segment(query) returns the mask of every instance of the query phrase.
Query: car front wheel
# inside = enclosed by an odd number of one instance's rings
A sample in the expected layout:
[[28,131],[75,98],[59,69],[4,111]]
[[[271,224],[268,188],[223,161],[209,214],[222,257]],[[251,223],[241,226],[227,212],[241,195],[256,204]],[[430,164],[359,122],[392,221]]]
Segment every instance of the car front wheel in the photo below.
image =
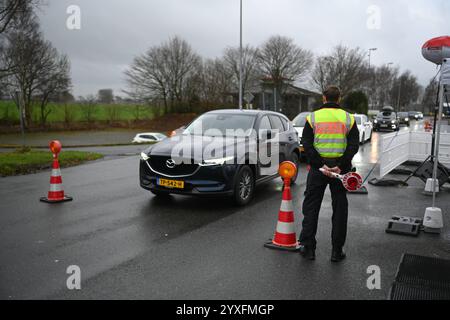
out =
[[234,199],[236,204],[240,206],[244,206],[248,204],[252,199],[254,195],[255,184],[255,180],[253,172],[249,166],[243,166],[239,171],[237,175],[235,184],[234,193]]

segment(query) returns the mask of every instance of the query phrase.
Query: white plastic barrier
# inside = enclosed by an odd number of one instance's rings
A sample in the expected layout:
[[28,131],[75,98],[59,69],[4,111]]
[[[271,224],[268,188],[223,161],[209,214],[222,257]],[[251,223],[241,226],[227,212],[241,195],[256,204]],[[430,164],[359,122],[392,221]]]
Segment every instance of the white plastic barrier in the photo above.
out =
[[[425,132],[411,132],[409,156],[409,160],[422,162],[426,160],[428,156],[430,156],[431,152],[432,134]],[[450,133],[441,133],[440,143],[439,162],[445,165],[450,166]]]
[[394,133],[381,136],[381,141],[380,149],[381,147],[379,173],[380,178],[382,178],[393,170],[400,165],[409,160],[410,138],[410,131],[403,131],[405,132]]

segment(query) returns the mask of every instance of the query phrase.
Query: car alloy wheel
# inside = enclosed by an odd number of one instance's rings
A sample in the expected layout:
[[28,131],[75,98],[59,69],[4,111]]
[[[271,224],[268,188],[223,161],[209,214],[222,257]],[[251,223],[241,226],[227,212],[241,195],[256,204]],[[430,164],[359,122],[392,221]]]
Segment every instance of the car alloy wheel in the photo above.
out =
[[241,199],[245,201],[246,200],[247,200],[251,193],[252,187],[252,179],[249,173],[247,172],[243,172],[245,173],[241,176],[239,184],[239,191]]
[[253,196],[254,190],[254,176],[252,171],[250,167],[244,165],[239,172],[237,178],[235,190],[235,200],[238,205],[244,205],[248,204],[251,200]]

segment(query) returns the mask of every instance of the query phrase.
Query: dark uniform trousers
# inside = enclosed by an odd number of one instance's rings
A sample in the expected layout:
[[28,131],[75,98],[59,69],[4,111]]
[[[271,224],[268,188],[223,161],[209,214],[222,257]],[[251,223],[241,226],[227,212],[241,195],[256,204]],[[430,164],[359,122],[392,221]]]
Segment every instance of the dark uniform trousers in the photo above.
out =
[[347,191],[340,180],[327,177],[317,169],[311,167],[307,180],[307,185],[305,193],[305,197],[302,210],[304,215],[303,226],[299,241],[303,245],[316,250],[316,235],[318,226],[319,214],[326,187],[330,185],[332,200],[332,208],[333,212],[332,221],[332,242],[333,248],[341,249],[344,245],[346,240],[347,232],[348,208]]

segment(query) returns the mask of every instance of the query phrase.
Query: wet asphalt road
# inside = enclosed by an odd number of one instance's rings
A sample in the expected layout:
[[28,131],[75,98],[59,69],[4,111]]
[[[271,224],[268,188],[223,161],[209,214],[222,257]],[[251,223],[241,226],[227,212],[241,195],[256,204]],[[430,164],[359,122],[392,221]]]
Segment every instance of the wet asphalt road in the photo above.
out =
[[[322,207],[318,237],[318,258],[316,262],[303,261],[299,255],[264,249],[263,244],[274,233],[281,197],[281,183],[277,180],[259,187],[255,200],[246,208],[235,208],[228,199],[199,199],[174,196],[167,200],[157,199],[138,186],[138,157],[132,156],[97,162],[63,170],[63,179],[66,193],[75,197],[73,202],[53,206],[41,203],[37,200],[47,192],[49,172],[0,179],[0,299],[7,299],[238,299],[385,299],[402,254],[406,252],[450,258],[450,233],[448,229],[440,236],[421,235],[418,239],[384,234],[389,217],[396,214],[422,216],[431,199],[421,194],[423,183],[416,181],[408,188],[378,188],[369,186],[370,196],[350,196],[349,236],[347,246],[349,258],[339,266],[329,263],[331,216],[330,195],[328,191]],[[356,163],[361,173],[366,173],[376,158],[377,133],[372,142],[362,147]],[[79,265],[82,273],[82,290],[70,292],[66,287],[66,268],[71,265]],[[301,201],[305,186],[306,169],[303,164],[298,184],[293,189],[294,203],[298,227],[301,221]],[[371,265],[379,265],[382,271],[382,290],[369,291],[366,286],[367,268]],[[450,209],[450,191],[446,189],[438,199],[438,205],[447,213]],[[450,222],[447,214],[446,227]]]

